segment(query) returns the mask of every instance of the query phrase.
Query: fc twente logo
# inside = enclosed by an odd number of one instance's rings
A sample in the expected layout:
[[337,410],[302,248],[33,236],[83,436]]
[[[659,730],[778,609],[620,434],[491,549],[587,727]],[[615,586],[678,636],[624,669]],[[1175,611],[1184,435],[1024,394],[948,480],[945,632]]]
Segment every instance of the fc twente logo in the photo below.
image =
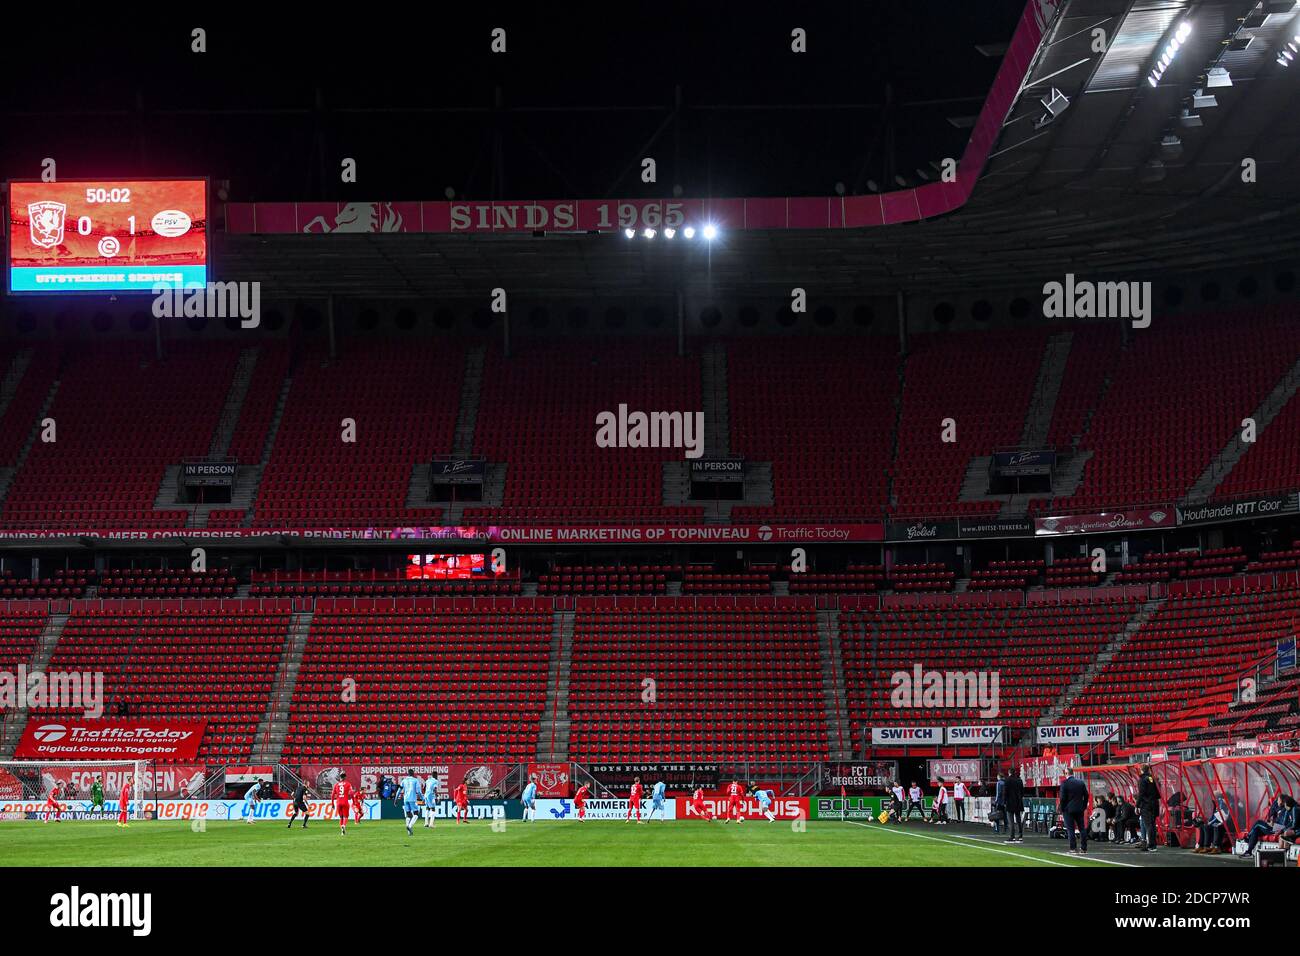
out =
[[31,242],[37,247],[49,249],[63,243],[66,208],[65,204],[52,201],[41,201],[28,204],[29,223]]
[[403,231],[403,218],[399,212],[393,209],[392,203],[354,203],[346,203],[335,217],[332,225],[327,222],[324,216],[317,216],[305,225],[303,231],[307,233],[329,233],[333,232],[352,233],[398,232]]

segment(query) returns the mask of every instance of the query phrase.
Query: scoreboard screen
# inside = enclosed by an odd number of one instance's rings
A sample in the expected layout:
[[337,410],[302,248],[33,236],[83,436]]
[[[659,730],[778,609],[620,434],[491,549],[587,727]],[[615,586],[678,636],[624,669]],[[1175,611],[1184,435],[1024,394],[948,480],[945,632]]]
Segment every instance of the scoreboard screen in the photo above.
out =
[[180,180],[65,181],[55,182],[11,181],[8,186],[8,287],[15,294],[151,291],[158,284],[181,288],[208,282],[207,181],[203,179]]

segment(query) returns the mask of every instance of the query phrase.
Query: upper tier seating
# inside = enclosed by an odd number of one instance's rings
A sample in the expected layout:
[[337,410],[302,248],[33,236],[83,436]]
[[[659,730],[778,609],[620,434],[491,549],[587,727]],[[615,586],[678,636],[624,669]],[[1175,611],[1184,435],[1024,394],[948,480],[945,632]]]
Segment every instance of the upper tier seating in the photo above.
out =
[[626,405],[628,412],[702,412],[700,364],[697,356],[678,357],[666,342],[574,342],[530,344],[505,357],[496,345],[488,349],[474,440],[475,451],[495,462],[507,462],[503,506],[465,508],[467,521],[638,523],[663,519],[677,524],[702,521],[702,509],[692,506],[664,506],[663,462],[686,462],[683,448],[603,448],[596,446],[597,415]]
[[[959,501],[960,488],[973,459],[1020,443],[1027,410],[1041,366],[1048,335],[1041,328],[988,331],[977,336],[930,334],[916,336],[909,342],[910,352],[905,366],[893,485],[895,515],[916,516],[996,513],[1001,505],[995,501]],[[955,441],[944,441],[945,421],[951,419],[955,424]]]
[[[59,387],[46,416],[55,420],[55,441],[35,441],[0,509],[0,526],[15,528],[156,528],[184,526],[189,513],[153,509],[167,468],[187,457],[206,457],[233,377],[239,348],[223,341],[172,343],[161,363],[154,356],[152,346],[114,341],[68,350],[59,373]],[[22,440],[37,422],[34,412]]]
[[[1044,505],[1045,510],[1106,508],[1121,504],[1174,502],[1184,496],[1204,470],[1300,355],[1300,339],[1289,322],[1277,320],[1293,313],[1293,308],[1272,307],[1202,318],[1178,317],[1132,333],[1130,343],[1121,353],[1079,448],[1093,451],[1076,493]],[[1092,390],[1101,388],[1095,377],[1108,373],[1105,364],[1093,366],[1094,381],[1078,380],[1077,388]],[[1268,462],[1281,461],[1267,451]]]
[[[363,340],[348,342],[335,362],[324,351],[310,350],[296,367],[271,457],[263,475],[255,508],[253,526],[263,528],[384,527],[440,523],[442,510],[433,506],[406,507],[415,466],[451,451],[464,370],[464,350],[459,344],[439,342],[436,347]],[[355,423],[355,442],[343,441],[344,420]]]
[[726,346],[731,452],[756,462],[771,462],[774,505],[736,507],[732,514],[736,522],[878,517],[887,507],[898,379],[897,340],[887,336],[824,339],[736,340]]

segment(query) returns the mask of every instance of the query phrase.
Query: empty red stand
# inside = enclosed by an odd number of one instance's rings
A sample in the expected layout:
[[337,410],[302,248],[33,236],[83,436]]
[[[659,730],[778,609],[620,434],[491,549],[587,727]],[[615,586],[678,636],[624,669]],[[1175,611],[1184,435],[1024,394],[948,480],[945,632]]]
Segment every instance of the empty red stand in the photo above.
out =
[[990,562],[985,568],[973,571],[969,584],[969,590],[1000,590],[1009,588],[1023,590],[1044,573],[1044,560],[1027,561],[1003,560]]
[[[685,599],[669,607],[625,610],[579,607],[574,627],[569,703],[571,758],[582,761],[688,760],[805,761],[824,759],[828,753],[824,699],[815,610],[793,608],[697,607]],[[653,685],[653,700],[645,697]]]
[[702,508],[664,504],[663,462],[687,460],[682,448],[602,448],[596,446],[597,414],[617,411],[621,403],[631,412],[702,412],[700,359],[677,356],[670,343],[654,342],[571,342],[530,344],[505,357],[497,346],[490,347],[486,359],[474,441],[475,451],[495,462],[507,462],[503,503],[501,508],[466,508],[466,519],[518,522],[625,523],[664,520],[679,524],[702,521]]
[[1128,727],[1130,738],[1194,703],[1227,705],[1233,698],[1237,675],[1244,666],[1274,651],[1278,640],[1295,634],[1300,608],[1300,592],[1292,586],[1267,591],[1247,590],[1240,578],[1241,588],[1219,594],[1171,597],[1120,650],[1064,714],[1063,723],[1118,721]]
[[832,593],[837,592],[854,593],[873,592],[885,586],[884,568],[878,565],[847,565],[845,572],[791,572],[789,566],[785,570],[788,575],[788,586],[790,593]]
[[1094,571],[1092,567],[1093,561],[1092,557],[1068,557],[1055,559],[1051,565],[1046,567],[1044,574],[1046,586],[1053,587],[1084,586],[1096,584],[1105,576],[1101,573]]
[[92,576],[90,580],[98,580],[96,598],[193,598],[235,596],[238,588],[238,581],[229,571],[215,569],[203,572],[175,569],[133,568],[106,571]]
[[688,567],[684,572],[682,582],[682,594],[770,594],[772,590],[771,581],[771,573],[767,571],[753,571],[732,573],[715,571],[706,567]]
[[[366,527],[440,523],[442,510],[433,506],[405,507],[415,466],[451,450],[464,370],[464,349],[458,344],[438,343],[437,347],[392,342],[352,341],[331,361],[324,350],[309,350],[296,369],[269,463],[264,472],[255,505],[254,528]],[[355,422],[355,442],[343,441],[344,419]]]
[[[47,614],[44,610],[0,608],[0,670],[17,676],[19,666],[30,667],[47,619]],[[8,717],[9,709],[0,705],[0,725]]]
[[889,573],[889,581],[895,591],[933,592],[938,591],[951,591],[955,585],[956,573],[943,564],[936,562],[895,564]]
[[[227,609],[214,602],[206,610],[200,605],[184,610],[164,610],[158,607],[135,610],[97,609],[75,611],[66,623],[48,668],[52,671],[103,672],[106,716],[111,716],[124,701],[131,717],[159,719],[205,719],[208,723],[199,752],[201,761],[217,764],[248,762],[259,722],[265,714],[286,639],[289,616],[287,611]],[[43,712],[71,717],[73,712],[50,709]]]
[[288,343],[270,339],[258,345],[258,356],[227,454],[245,465],[256,465],[261,461],[277,402],[289,371],[290,355]]
[[[1011,745],[1049,709],[1070,683],[1092,662],[1096,655],[1123,628],[1136,606],[1131,601],[1110,601],[1076,605],[981,606],[967,601],[944,606],[840,612],[840,637],[850,717],[856,727],[999,723],[1011,728]],[[999,714],[984,718],[977,706],[928,708],[895,707],[891,699],[894,673],[913,674],[918,663],[924,671],[995,672],[999,675]]]
[[[472,611],[335,609],[316,612],[292,699],[291,719],[283,753],[285,761],[343,761],[362,758],[385,761],[470,760],[523,761],[536,757],[540,720],[545,701],[553,613],[543,605],[516,608],[505,603]],[[346,699],[344,680],[354,680],[355,700]]]
[[61,383],[48,414],[57,424],[56,442],[35,441],[0,510],[0,525],[21,528],[152,528],[184,526],[188,512],[153,510],[167,466],[207,454],[232,378],[239,348],[221,341],[170,343],[165,360],[157,361],[149,344],[102,342],[66,352],[59,375]]
[[391,597],[433,595],[506,595],[520,592],[519,575],[486,576],[479,579],[408,579],[395,571],[286,571],[264,572],[253,570],[251,578],[250,597],[300,596],[305,597],[335,597],[344,596]]
[[666,565],[614,566],[575,565],[556,567],[553,571],[540,574],[538,578],[538,593],[543,595],[580,594],[666,594],[669,576],[680,575],[680,567]]
[[[38,423],[40,410],[57,376],[58,364],[56,347],[51,345],[33,346],[33,356],[17,386],[15,393],[0,419],[0,467],[11,467],[15,465],[24,444],[32,434]],[[9,349],[9,360],[0,365],[0,380],[7,374],[17,349]]]
[[[1166,503],[1180,499],[1277,383],[1300,354],[1300,343],[1286,319],[1295,309],[1279,306],[1206,317],[1178,317],[1132,333],[1129,345],[1121,352],[1080,448],[1093,451],[1078,491],[1047,506],[1056,510],[1106,508],[1128,503]],[[1258,465],[1260,477],[1274,474],[1274,464],[1287,460],[1271,443]],[[1240,484],[1229,483],[1225,489],[1242,490],[1255,479],[1243,477]],[[1080,381],[1077,387],[1097,391],[1102,383]],[[1105,375],[1105,365],[1096,365],[1093,376]]]
[[1053,416],[1047,444],[1059,449],[1069,449],[1078,444],[1086,433],[1093,413],[1106,387],[1106,382],[1119,360],[1121,353],[1121,330],[1117,323],[1079,325],[1072,330],[1071,346],[1053,411]]
[[[912,516],[997,513],[998,501],[959,501],[959,492],[972,459],[991,454],[996,448],[1017,446],[1021,441],[1026,414],[1042,362],[1047,339],[1046,330],[1029,328],[980,332],[972,335],[924,334],[911,338],[904,376],[893,486],[894,514]],[[944,420],[954,420],[956,441],[944,442]]]
[[727,378],[731,451],[753,461],[771,461],[773,505],[737,507],[732,512],[734,521],[878,519],[888,505],[888,486],[899,381],[897,339],[884,336],[801,339],[744,339],[727,343]]

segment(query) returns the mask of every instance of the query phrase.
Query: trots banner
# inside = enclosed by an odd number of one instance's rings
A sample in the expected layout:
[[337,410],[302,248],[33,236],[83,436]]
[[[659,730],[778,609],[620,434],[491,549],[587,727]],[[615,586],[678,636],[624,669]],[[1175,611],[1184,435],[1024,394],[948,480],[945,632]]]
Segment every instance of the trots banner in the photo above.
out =
[[980,784],[983,774],[983,761],[979,758],[956,758],[954,759],[931,759],[927,761],[928,776],[931,783],[936,783],[941,780],[952,782],[960,780],[968,784]]
[[206,724],[205,721],[114,719],[59,719],[35,717],[28,721],[14,753],[15,760],[159,760],[171,762],[195,763]]

